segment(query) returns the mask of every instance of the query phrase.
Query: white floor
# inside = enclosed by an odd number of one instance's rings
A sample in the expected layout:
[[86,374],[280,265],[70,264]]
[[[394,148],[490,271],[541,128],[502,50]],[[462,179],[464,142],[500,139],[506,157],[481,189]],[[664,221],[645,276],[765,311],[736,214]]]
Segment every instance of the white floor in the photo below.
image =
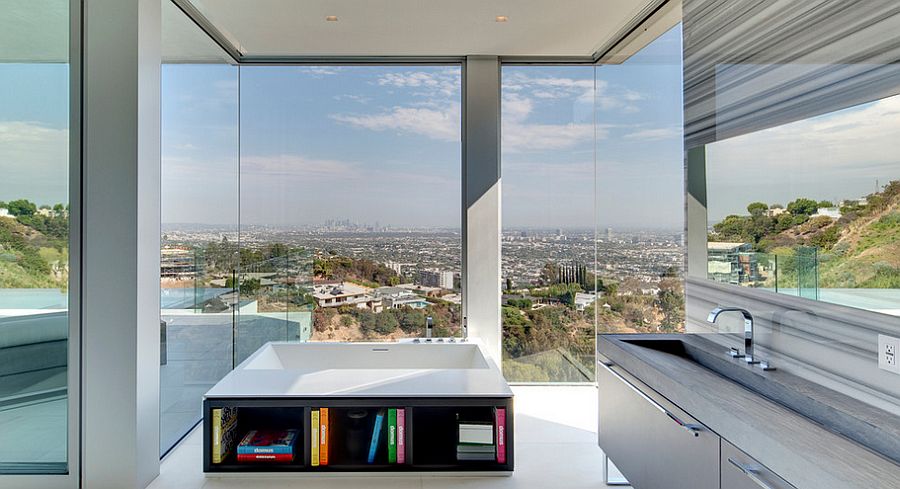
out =
[[267,489],[271,488],[338,489],[348,488],[385,489],[495,488],[512,489],[601,489],[605,487],[602,475],[602,453],[596,443],[597,413],[597,388],[592,386],[516,386],[515,390],[515,473],[510,477],[450,477],[446,476],[426,477],[413,476],[397,477],[326,476],[206,478],[202,472],[201,459],[201,433],[197,428],[163,460],[160,475],[151,485],[149,489],[193,489],[242,488]]

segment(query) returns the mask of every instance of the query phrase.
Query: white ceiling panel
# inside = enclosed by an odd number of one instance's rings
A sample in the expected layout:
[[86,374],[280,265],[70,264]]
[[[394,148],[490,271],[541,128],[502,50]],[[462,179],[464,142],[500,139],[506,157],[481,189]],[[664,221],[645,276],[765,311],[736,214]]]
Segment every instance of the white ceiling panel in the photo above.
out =
[[[246,56],[452,56],[475,55],[525,56],[590,56],[647,7],[647,0],[192,0],[192,4]],[[496,22],[496,16],[507,16],[508,22]],[[338,21],[326,21],[327,16],[336,16]]]

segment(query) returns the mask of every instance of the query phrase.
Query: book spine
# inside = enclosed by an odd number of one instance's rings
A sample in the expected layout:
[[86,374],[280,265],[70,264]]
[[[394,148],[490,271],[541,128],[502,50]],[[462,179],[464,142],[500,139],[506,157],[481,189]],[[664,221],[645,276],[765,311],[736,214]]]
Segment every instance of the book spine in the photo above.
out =
[[387,435],[388,439],[388,463],[392,464],[397,462],[397,417],[396,409],[390,408],[388,411],[388,431]]
[[405,409],[397,409],[397,464],[405,464],[406,447],[406,443],[405,439],[406,435]]
[[221,444],[222,436],[222,409],[218,408],[212,410],[212,463],[222,463],[222,458]]
[[375,460],[384,417],[383,411],[379,411],[376,416],[375,425],[373,429],[373,434],[368,455],[368,463],[373,464]]
[[237,462],[289,462],[293,461],[293,454],[287,453],[289,454],[237,454]]
[[497,436],[497,463],[506,464],[506,408],[496,408]]
[[327,408],[320,408],[320,422],[319,457],[320,465],[324,466],[328,465],[329,441],[330,436],[329,409]]
[[312,410],[311,413],[311,452],[310,459],[312,467],[319,466],[319,429],[320,419],[318,410]]
[[238,447],[237,452],[239,454],[293,454],[293,446],[282,446],[268,447],[243,445]]

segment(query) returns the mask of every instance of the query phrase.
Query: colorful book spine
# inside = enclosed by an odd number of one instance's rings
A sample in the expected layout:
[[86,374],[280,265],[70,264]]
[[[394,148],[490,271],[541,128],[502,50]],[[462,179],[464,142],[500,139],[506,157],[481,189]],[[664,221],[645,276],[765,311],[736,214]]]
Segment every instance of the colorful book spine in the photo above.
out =
[[227,407],[223,408],[214,408],[211,413],[212,435],[212,463],[222,463],[236,441],[237,411],[237,407]]
[[328,464],[330,426],[329,421],[329,408],[320,408],[320,424],[319,447],[319,462],[321,466],[327,466]]
[[293,461],[293,454],[289,453],[280,453],[276,454],[237,454],[237,462],[289,462]]
[[405,409],[397,409],[397,464],[405,464],[406,447],[406,443],[405,439],[406,435],[405,416]]
[[496,408],[497,442],[497,463],[506,464],[506,408]]
[[252,430],[246,434],[244,438],[237,447],[237,454],[293,454],[295,440],[298,434],[297,430],[271,431],[262,431]]
[[391,407],[388,411],[388,430],[387,434],[388,444],[388,463],[397,463],[397,410]]
[[311,410],[311,452],[310,460],[312,466],[319,466],[319,436],[320,418],[318,410]]
[[368,463],[372,464],[375,462],[379,441],[380,438],[385,415],[384,409],[380,409],[377,413],[370,446],[368,457]]

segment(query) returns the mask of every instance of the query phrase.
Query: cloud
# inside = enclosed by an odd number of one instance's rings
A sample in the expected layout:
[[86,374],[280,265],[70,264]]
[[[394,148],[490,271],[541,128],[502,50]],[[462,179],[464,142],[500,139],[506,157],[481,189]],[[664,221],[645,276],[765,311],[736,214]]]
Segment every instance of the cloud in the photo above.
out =
[[502,89],[507,92],[528,92],[531,96],[544,99],[555,99],[579,96],[586,92],[590,93],[594,88],[594,78],[577,78],[554,76],[531,76],[519,71],[503,76]]
[[412,88],[420,90],[414,95],[425,96],[437,96],[450,97],[459,92],[461,85],[460,73],[456,68],[436,71],[388,72],[377,79],[377,85],[398,88]]
[[[534,101],[516,92],[504,94],[502,109],[502,135],[504,151],[513,153],[517,152],[567,149],[592,140],[594,127],[592,123],[571,122],[562,124],[541,123],[529,122],[534,113]],[[598,128],[598,137],[605,137],[607,125]]]
[[670,127],[666,128],[641,129],[627,134],[623,136],[624,139],[631,140],[652,141],[676,138],[681,136],[681,128],[677,127]]
[[337,66],[299,66],[295,68],[302,73],[320,77],[328,76],[337,74],[341,71],[341,67]]
[[272,177],[287,178],[297,178],[305,181],[318,180],[353,179],[362,178],[358,164],[336,160],[306,158],[300,155],[290,155],[284,154],[272,156],[256,156],[250,155],[242,157],[240,162],[242,175],[251,175],[264,178]]
[[513,122],[518,123],[523,121],[532,113],[534,104],[532,100],[515,93],[504,95],[502,103],[502,118],[504,122]]
[[370,97],[354,94],[341,94],[339,95],[334,95],[332,99],[340,101],[346,100],[356,102],[364,105],[374,100]]
[[26,121],[0,121],[0,176],[0,199],[28,198],[41,204],[52,204],[68,201],[68,181],[69,133],[67,129],[50,127],[42,124]]
[[459,103],[453,103],[441,110],[429,108],[397,106],[384,113],[365,115],[355,115],[337,114],[330,117],[336,121],[356,127],[377,131],[393,130],[402,133],[418,134],[435,140],[451,142],[460,141],[461,119],[461,109]]
[[883,184],[898,178],[900,163],[900,95],[874,102],[720,141],[706,146],[709,195],[711,219],[719,214],[743,210],[747,203],[756,200],[785,203],[804,194],[814,198],[840,199],[858,197],[873,191],[876,178]]

